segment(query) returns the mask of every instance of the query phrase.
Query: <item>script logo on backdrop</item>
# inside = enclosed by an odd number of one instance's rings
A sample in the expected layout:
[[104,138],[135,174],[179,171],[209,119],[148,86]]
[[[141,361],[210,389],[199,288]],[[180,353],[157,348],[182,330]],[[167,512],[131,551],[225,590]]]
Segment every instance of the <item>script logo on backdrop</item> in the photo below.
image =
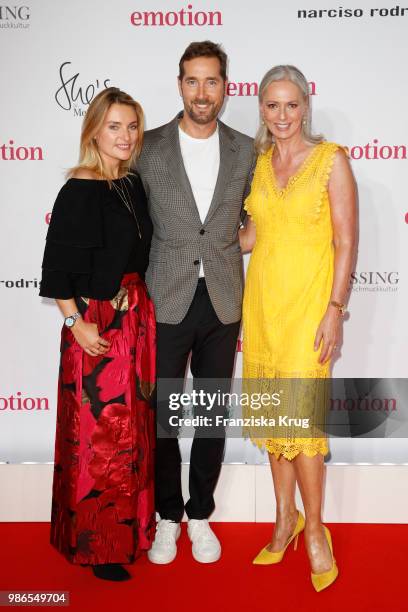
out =
[[[225,92],[227,96],[232,97],[239,96],[237,97],[258,96],[258,82],[237,82],[229,80],[226,85]],[[316,83],[312,81],[309,84],[309,95],[313,96],[317,95]]]
[[399,277],[399,272],[395,271],[356,271],[351,274],[350,283],[353,292],[394,292],[398,291]]
[[0,5],[0,28],[22,29],[26,29],[30,27],[30,7],[23,5]]
[[8,144],[4,144],[0,145],[0,161],[43,161],[43,148],[39,146],[22,146],[24,145],[15,146],[15,141],[10,139]]
[[87,108],[97,93],[109,87],[110,79],[96,79],[89,83],[82,82],[80,78],[80,72],[74,72],[70,67],[73,62],[67,61],[62,63],[59,69],[60,85],[55,94],[55,99],[60,108],[66,111],[73,111],[74,116],[83,117],[86,113]]
[[130,23],[134,26],[138,27],[142,26],[146,27],[150,26],[157,27],[170,27],[179,26],[184,27],[188,26],[192,27],[196,26],[200,27],[207,26],[222,26],[222,14],[220,10],[206,12],[202,11],[193,11],[193,4],[188,4],[186,9],[183,8],[177,12],[173,11],[164,12],[162,11],[136,11],[130,14]]

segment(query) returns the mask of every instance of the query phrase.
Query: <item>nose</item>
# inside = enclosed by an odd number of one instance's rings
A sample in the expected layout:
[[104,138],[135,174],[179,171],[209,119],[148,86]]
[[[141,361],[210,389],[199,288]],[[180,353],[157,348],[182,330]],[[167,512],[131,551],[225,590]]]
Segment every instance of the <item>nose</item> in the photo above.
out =
[[130,134],[129,130],[125,128],[122,134],[123,141],[124,140],[127,144],[130,140]]
[[279,118],[280,120],[284,120],[286,117],[286,109],[284,105],[282,105],[279,110]]
[[205,87],[204,83],[199,83],[198,86],[198,96],[201,100],[204,96],[205,98]]

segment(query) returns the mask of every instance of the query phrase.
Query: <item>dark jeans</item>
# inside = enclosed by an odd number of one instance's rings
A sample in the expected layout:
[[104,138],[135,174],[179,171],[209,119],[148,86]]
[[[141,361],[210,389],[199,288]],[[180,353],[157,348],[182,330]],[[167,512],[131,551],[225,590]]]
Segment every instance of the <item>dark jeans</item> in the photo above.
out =
[[[175,379],[172,392],[182,393],[185,374],[189,356],[191,351],[191,362],[190,366],[194,379],[194,388],[214,392],[219,386],[219,378],[223,387],[222,391],[227,393],[233,371],[240,321],[225,325],[220,322],[212,306],[204,279],[200,279],[191,305],[187,314],[181,323],[176,325],[157,323],[157,375],[160,383],[160,379]],[[218,428],[216,435],[208,436],[206,432],[196,429],[191,450],[189,480],[189,490],[190,498],[185,507],[181,487],[181,458],[178,439],[174,434],[163,438],[160,423],[165,423],[169,413],[168,403],[158,402],[158,435],[156,453],[156,508],[162,518],[180,522],[185,510],[190,519],[204,519],[209,517],[215,507],[213,495],[220,472],[225,443],[225,433],[223,428]],[[200,383],[200,379],[208,380]]]

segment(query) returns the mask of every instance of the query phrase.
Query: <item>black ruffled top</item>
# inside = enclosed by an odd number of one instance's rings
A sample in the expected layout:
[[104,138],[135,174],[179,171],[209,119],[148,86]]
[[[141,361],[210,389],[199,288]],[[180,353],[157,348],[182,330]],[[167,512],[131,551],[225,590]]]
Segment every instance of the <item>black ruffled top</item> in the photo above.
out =
[[[114,188],[106,180],[69,179],[60,191],[55,202],[46,239],[40,292],[41,296],[59,299],[68,299],[79,296],[103,300],[110,300],[117,294],[124,273],[137,272],[143,277],[147,268],[152,234],[152,224],[148,214],[146,197],[140,177],[136,175],[129,175],[129,181],[125,179],[128,190],[138,222],[127,208]],[[140,229],[141,239],[139,235],[138,224]]]

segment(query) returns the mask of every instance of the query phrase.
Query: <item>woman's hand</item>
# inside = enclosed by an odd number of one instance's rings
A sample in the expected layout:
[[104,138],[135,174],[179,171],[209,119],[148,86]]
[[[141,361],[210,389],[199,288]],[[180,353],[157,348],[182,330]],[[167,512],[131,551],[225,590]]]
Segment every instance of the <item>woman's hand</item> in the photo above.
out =
[[94,323],[85,322],[82,318],[79,318],[71,329],[76,341],[86,353],[92,356],[97,356],[105,354],[110,348],[110,343],[106,340],[100,337],[97,325]]
[[239,230],[239,237],[240,247],[243,254],[251,252],[254,247],[256,240],[256,228],[255,224],[249,216],[247,216],[245,227]]
[[338,309],[332,306],[329,306],[317,330],[314,345],[314,349],[316,352],[321,344],[320,355],[318,361],[321,365],[330,360],[334,351],[337,347],[337,343],[339,334],[341,315]]

